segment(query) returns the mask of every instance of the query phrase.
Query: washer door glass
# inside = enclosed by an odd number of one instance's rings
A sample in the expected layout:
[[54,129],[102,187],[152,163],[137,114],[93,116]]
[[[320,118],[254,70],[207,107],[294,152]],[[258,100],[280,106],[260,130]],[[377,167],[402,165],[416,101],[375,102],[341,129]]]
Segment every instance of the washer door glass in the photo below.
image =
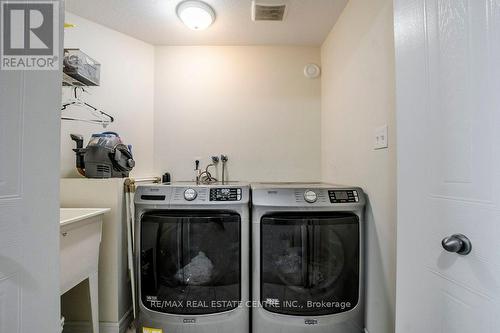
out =
[[265,215],[261,221],[261,300],[263,308],[272,312],[291,315],[324,315],[340,313],[353,309],[358,304],[359,290],[359,221],[357,215],[345,213],[290,214]]
[[240,299],[240,229],[241,220],[239,215],[231,212],[211,211],[157,211],[144,214],[141,219],[141,238],[140,279],[142,304],[147,308],[157,312],[176,314],[209,314],[227,311],[238,307]]

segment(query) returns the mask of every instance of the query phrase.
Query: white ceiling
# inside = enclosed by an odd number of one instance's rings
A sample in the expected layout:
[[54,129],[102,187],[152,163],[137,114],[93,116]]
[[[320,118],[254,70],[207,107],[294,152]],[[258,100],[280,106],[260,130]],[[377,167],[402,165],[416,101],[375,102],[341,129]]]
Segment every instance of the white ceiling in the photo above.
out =
[[284,22],[252,22],[251,17],[251,0],[203,0],[214,8],[217,17],[215,23],[205,31],[193,31],[184,26],[178,19],[175,13],[175,9],[180,0],[66,0],[66,9],[70,12],[139,39],[155,45],[298,45],[306,45],[317,46],[322,44],[331,29],[340,15],[348,0],[282,0],[288,4],[288,12]]

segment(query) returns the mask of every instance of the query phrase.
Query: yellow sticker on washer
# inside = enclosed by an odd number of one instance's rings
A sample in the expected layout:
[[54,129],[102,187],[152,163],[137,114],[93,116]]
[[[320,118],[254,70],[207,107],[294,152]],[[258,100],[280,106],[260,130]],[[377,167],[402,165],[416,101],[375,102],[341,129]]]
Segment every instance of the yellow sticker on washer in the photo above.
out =
[[143,333],[163,333],[163,330],[161,329],[145,327],[143,327]]

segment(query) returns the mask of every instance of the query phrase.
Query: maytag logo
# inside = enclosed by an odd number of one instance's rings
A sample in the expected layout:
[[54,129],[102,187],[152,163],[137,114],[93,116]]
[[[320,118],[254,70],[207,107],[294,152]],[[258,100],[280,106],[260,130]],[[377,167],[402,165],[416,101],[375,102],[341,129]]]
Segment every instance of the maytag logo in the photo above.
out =
[[57,1],[20,1],[0,0],[0,69],[5,70],[59,70],[59,7],[60,3]]
[[195,324],[196,322],[196,318],[185,318],[184,320],[183,318],[183,323],[186,324]]
[[279,305],[280,303],[278,299],[271,298],[267,298],[265,301],[266,305],[272,307],[279,307]]
[[316,325],[318,324],[318,320],[314,319],[306,319],[304,321],[306,326],[307,325]]

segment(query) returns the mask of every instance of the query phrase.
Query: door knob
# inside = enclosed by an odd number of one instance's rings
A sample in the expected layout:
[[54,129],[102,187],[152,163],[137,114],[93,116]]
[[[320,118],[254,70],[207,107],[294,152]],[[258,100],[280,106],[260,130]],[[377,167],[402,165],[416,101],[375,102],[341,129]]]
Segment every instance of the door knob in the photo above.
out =
[[442,240],[442,246],[446,251],[462,255],[466,255],[470,253],[472,249],[472,245],[469,239],[465,236],[461,234],[454,234],[454,235],[447,237]]

